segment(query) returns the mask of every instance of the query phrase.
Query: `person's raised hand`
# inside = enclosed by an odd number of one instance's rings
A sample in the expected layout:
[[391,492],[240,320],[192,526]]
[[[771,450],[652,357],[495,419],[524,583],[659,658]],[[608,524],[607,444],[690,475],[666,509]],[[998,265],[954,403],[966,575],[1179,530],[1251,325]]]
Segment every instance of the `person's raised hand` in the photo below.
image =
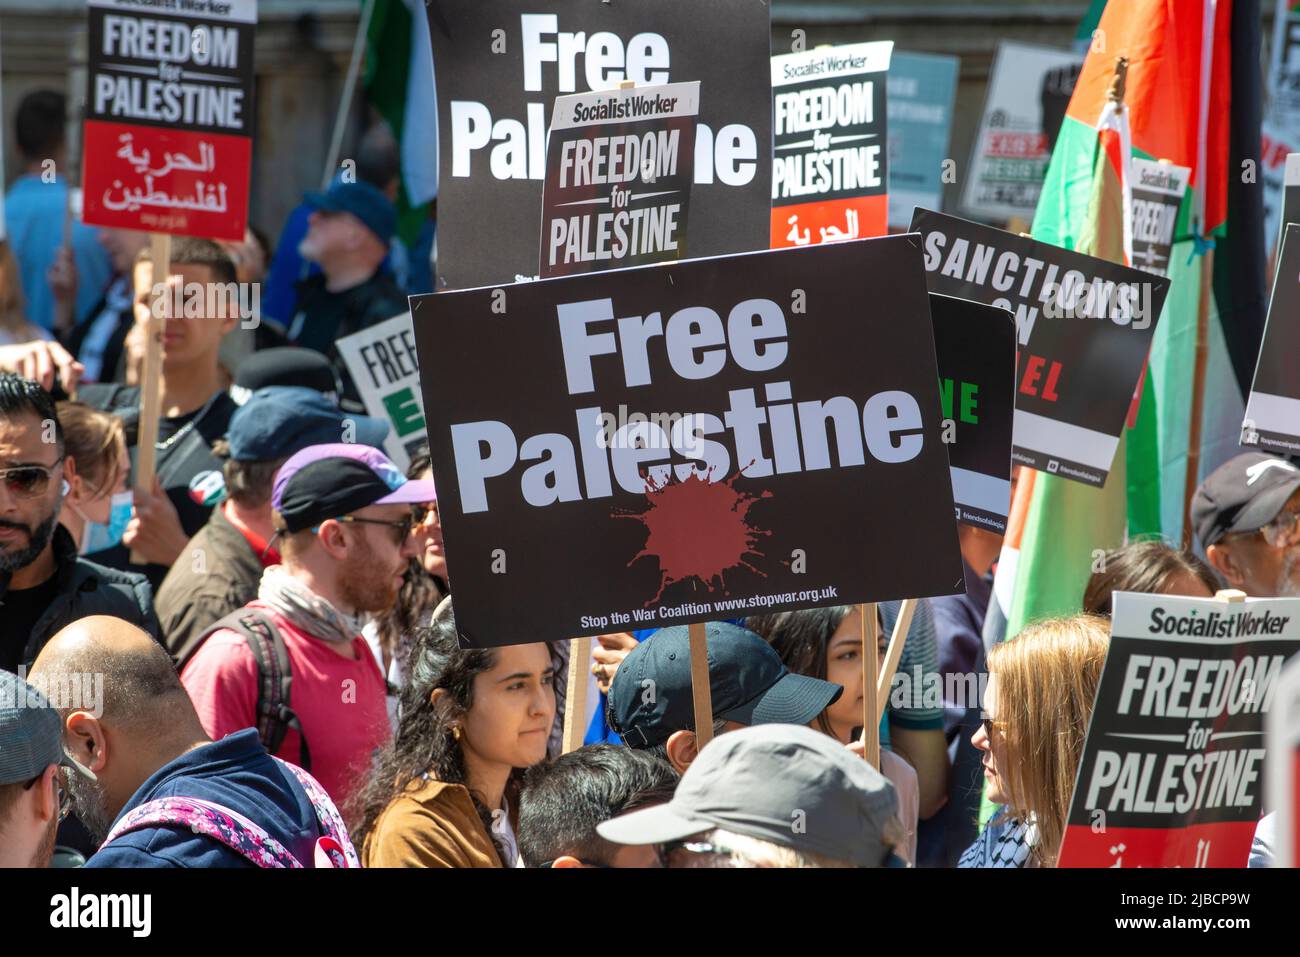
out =
[[62,345],[55,341],[34,340],[36,341],[5,346],[0,346],[0,371],[8,371],[37,382],[47,391],[51,391],[57,379],[66,393],[73,396],[77,384],[84,373],[84,368]]
[[134,510],[123,536],[123,543],[151,563],[171,566],[182,553],[189,540],[181,525],[175,506],[163,491],[155,475],[152,490],[134,489]]
[[625,632],[595,636],[599,646],[593,648],[592,657],[594,662],[591,669],[600,691],[607,694],[615,673],[624,658],[637,646],[638,642],[631,634]]

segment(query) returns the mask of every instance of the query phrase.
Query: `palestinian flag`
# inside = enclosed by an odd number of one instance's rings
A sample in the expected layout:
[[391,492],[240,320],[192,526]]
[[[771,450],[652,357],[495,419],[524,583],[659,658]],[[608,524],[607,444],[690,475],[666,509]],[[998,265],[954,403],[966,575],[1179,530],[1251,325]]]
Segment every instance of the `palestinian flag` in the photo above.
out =
[[428,203],[437,196],[438,170],[437,110],[431,45],[426,10],[421,0],[368,0],[375,4],[367,32],[366,66],[363,83],[369,103],[387,120],[399,144],[401,159],[401,182],[397,202],[399,236],[407,243],[412,242],[428,214]]
[[[1000,562],[985,636],[987,644],[1015,634],[1033,619],[1077,612],[1096,556],[1130,536],[1160,532],[1175,543],[1181,536],[1202,265],[1208,241],[1220,243],[1217,261],[1252,255],[1236,247],[1253,237],[1261,248],[1253,255],[1260,271],[1258,325],[1249,304],[1255,291],[1250,269],[1232,279],[1233,312],[1210,309],[1200,467],[1201,476],[1235,452],[1243,409],[1235,356],[1249,356],[1244,381],[1247,390],[1262,329],[1262,227],[1256,219],[1238,229],[1227,221],[1228,198],[1259,207],[1259,187],[1239,197],[1238,159],[1229,160],[1230,141],[1245,157],[1259,140],[1259,80],[1246,75],[1258,71],[1258,0],[1113,0],[1104,10],[1058,137],[1033,224],[1033,238],[1121,261],[1125,245],[1126,156],[1168,161],[1193,170],[1179,218],[1170,266],[1171,290],[1157,327],[1135,425],[1127,431],[1105,490],[1095,490],[1042,473],[1018,486],[1012,513],[1025,516],[1020,530],[1009,521],[1007,547],[1020,543],[1013,562]],[[1106,105],[1117,58],[1129,59],[1122,115]],[[1250,122],[1253,111],[1254,136],[1230,134],[1230,125]],[[1126,124],[1130,148],[1121,146]]]

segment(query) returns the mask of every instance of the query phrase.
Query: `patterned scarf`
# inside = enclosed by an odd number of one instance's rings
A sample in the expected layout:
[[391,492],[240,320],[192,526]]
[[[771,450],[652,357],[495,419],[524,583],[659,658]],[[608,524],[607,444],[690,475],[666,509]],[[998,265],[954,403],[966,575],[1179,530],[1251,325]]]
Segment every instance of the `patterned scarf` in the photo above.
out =
[[259,584],[258,598],[287,618],[294,627],[319,640],[337,643],[350,643],[362,633],[359,619],[344,614],[293,576],[281,565],[274,565],[265,569]]

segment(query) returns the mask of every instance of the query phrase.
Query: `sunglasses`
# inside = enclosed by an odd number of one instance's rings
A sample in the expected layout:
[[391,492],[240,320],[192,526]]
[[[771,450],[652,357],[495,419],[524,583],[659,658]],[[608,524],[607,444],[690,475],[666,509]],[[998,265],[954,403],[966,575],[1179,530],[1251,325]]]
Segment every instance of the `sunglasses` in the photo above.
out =
[[990,739],[993,737],[993,728],[1006,728],[1007,722],[993,719],[985,715],[981,720],[981,726],[986,737]]
[[360,517],[352,515],[346,515],[335,519],[341,523],[364,524],[385,526],[396,531],[395,542],[399,545],[406,541],[415,527],[422,526],[427,520],[427,509],[421,506],[413,506],[410,514],[402,519],[392,521]]
[[1297,533],[1300,528],[1300,516],[1297,512],[1287,509],[1282,511],[1268,524],[1264,526],[1259,530],[1269,545],[1273,547],[1284,547],[1296,543],[1298,537]]
[[16,497],[38,497],[44,495],[47,491],[56,471],[64,460],[64,456],[60,456],[51,466],[31,465],[18,466],[0,470],[0,481],[3,481],[7,491]]
[[670,862],[672,855],[679,851],[695,854],[709,854],[727,856],[732,855],[733,851],[729,848],[714,843],[685,840],[677,840],[653,845],[660,868],[671,868]]

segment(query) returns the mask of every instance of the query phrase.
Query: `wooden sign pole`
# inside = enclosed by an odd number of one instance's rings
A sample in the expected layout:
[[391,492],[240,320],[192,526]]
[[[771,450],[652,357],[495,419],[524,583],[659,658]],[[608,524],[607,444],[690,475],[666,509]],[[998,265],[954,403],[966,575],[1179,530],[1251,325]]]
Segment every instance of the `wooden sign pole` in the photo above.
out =
[[696,745],[697,752],[711,741],[713,734],[713,711],[711,701],[711,689],[707,653],[707,638],[705,623],[692,623],[688,627],[691,661],[692,690],[694,706]]
[[568,753],[582,747],[585,734],[588,670],[591,657],[592,641],[591,637],[575,638],[570,641],[563,735],[562,753]]
[[[147,494],[152,491],[156,468],[156,449],[160,412],[160,383],[162,338],[165,325],[165,305],[155,298],[151,303],[151,311],[146,327],[146,346],[141,381],[135,488]],[[156,233],[151,235],[151,253],[153,288],[158,297],[166,297],[166,283],[170,270],[171,235]],[[129,558],[133,564],[144,564],[148,561],[142,554],[133,549]]]
[[901,604],[898,617],[895,623],[887,650],[884,664],[879,674],[877,686],[877,704],[875,718],[877,726],[883,716],[888,700],[891,684],[899,663],[909,629],[918,603],[918,599],[905,599]]
[[880,769],[880,751],[879,720],[877,704],[878,690],[878,662],[877,658],[878,634],[877,607],[875,602],[859,605],[862,622],[862,661],[864,701],[863,732],[864,756],[873,767]]

